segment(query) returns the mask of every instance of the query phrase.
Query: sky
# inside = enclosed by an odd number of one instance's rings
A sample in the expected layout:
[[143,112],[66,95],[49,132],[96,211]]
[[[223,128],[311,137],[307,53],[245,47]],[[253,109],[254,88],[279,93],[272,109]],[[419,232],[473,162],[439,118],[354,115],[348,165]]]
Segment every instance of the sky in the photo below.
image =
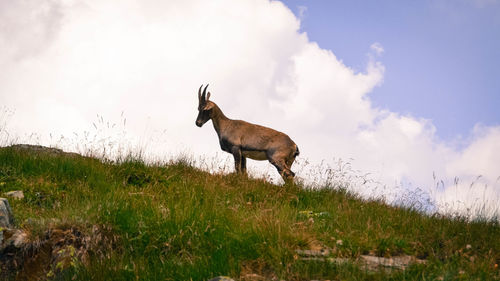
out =
[[477,123],[488,125],[500,125],[500,70],[497,65],[500,60],[500,0],[454,0],[394,1],[390,0],[376,1],[285,0],[284,2],[301,20],[301,30],[307,33],[310,40],[316,42],[323,48],[330,49],[347,65],[356,69],[363,69],[369,45],[377,41],[384,49],[381,60],[386,68],[382,87],[375,88],[369,97],[375,106],[398,112],[432,120],[437,129],[437,135],[444,140],[457,140],[458,136],[466,137]]
[[[55,146],[74,151],[103,151],[107,155],[137,150],[156,160],[179,154],[189,155],[202,168],[232,170],[231,155],[221,152],[216,134],[210,122],[201,128],[195,126],[197,111],[197,90],[201,84],[210,83],[211,100],[218,104],[228,117],[268,126],[286,133],[298,144],[301,154],[293,168],[299,179],[309,183],[349,180],[353,191],[365,197],[384,197],[391,202],[409,201],[414,194],[423,194],[433,202],[436,211],[477,216],[500,214],[500,123],[495,111],[498,69],[494,65],[498,41],[492,34],[498,30],[498,1],[464,1],[456,7],[445,0],[406,6],[384,1],[382,7],[367,7],[362,2],[318,1],[219,0],[213,1],[192,0],[178,1],[142,0],[107,1],[99,0],[38,0],[14,1],[0,0],[0,140],[5,143],[24,142]],[[268,162],[248,161],[250,173],[278,180],[280,176]],[[464,44],[474,38],[478,44]]]

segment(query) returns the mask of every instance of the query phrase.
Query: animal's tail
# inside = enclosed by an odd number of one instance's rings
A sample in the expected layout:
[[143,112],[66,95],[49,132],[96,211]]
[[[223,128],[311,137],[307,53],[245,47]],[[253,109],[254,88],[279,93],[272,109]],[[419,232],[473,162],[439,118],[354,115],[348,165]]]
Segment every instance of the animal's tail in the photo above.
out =
[[296,150],[293,156],[295,157],[299,155],[300,153],[298,146],[296,144]]

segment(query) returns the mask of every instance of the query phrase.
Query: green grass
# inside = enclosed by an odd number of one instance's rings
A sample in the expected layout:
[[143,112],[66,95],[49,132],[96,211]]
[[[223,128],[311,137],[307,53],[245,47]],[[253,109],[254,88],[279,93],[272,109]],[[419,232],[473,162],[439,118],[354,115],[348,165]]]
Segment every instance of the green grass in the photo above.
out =
[[[131,158],[118,164],[82,157],[71,157],[4,148],[0,152],[0,191],[23,190],[26,198],[19,200],[10,200],[18,226],[29,232],[32,240],[40,239],[49,228],[66,225],[78,228],[82,233],[90,235],[94,226],[105,226],[116,239],[112,246],[102,248],[105,253],[91,252],[87,263],[77,263],[52,278],[58,280],[206,280],[223,274],[241,280],[253,273],[278,280],[305,280],[318,279],[341,280],[487,280],[500,279],[498,264],[500,260],[500,228],[497,221],[477,221],[469,222],[465,219],[423,215],[416,210],[391,207],[382,202],[362,200],[351,194],[342,186],[328,186],[315,190],[300,186],[280,186],[235,175],[212,175],[193,167],[185,160],[159,165],[147,165],[140,160]],[[339,264],[298,259],[295,250],[312,248],[319,245],[333,249],[332,257],[356,258],[364,253],[388,257],[405,254],[428,260],[426,264],[413,265],[404,271],[368,271],[353,263]]]

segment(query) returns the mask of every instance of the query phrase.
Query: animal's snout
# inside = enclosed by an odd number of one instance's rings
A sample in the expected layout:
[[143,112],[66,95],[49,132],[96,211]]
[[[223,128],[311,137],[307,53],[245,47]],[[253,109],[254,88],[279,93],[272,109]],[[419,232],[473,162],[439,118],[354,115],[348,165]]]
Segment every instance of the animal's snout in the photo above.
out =
[[202,127],[203,123],[199,120],[196,120],[195,124],[196,122],[196,126],[201,127]]

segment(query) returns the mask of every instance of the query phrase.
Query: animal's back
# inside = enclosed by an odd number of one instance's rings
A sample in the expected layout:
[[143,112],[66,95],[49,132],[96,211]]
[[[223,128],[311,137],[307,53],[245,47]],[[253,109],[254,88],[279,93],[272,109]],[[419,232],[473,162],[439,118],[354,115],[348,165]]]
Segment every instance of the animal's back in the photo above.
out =
[[242,148],[253,149],[257,149],[262,150],[263,148],[268,149],[275,147],[287,146],[288,147],[296,146],[292,139],[286,134],[268,127],[263,126],[251,123],[241,120],[234,120],[234,124],[242,130],[241,136],[239,136]]

